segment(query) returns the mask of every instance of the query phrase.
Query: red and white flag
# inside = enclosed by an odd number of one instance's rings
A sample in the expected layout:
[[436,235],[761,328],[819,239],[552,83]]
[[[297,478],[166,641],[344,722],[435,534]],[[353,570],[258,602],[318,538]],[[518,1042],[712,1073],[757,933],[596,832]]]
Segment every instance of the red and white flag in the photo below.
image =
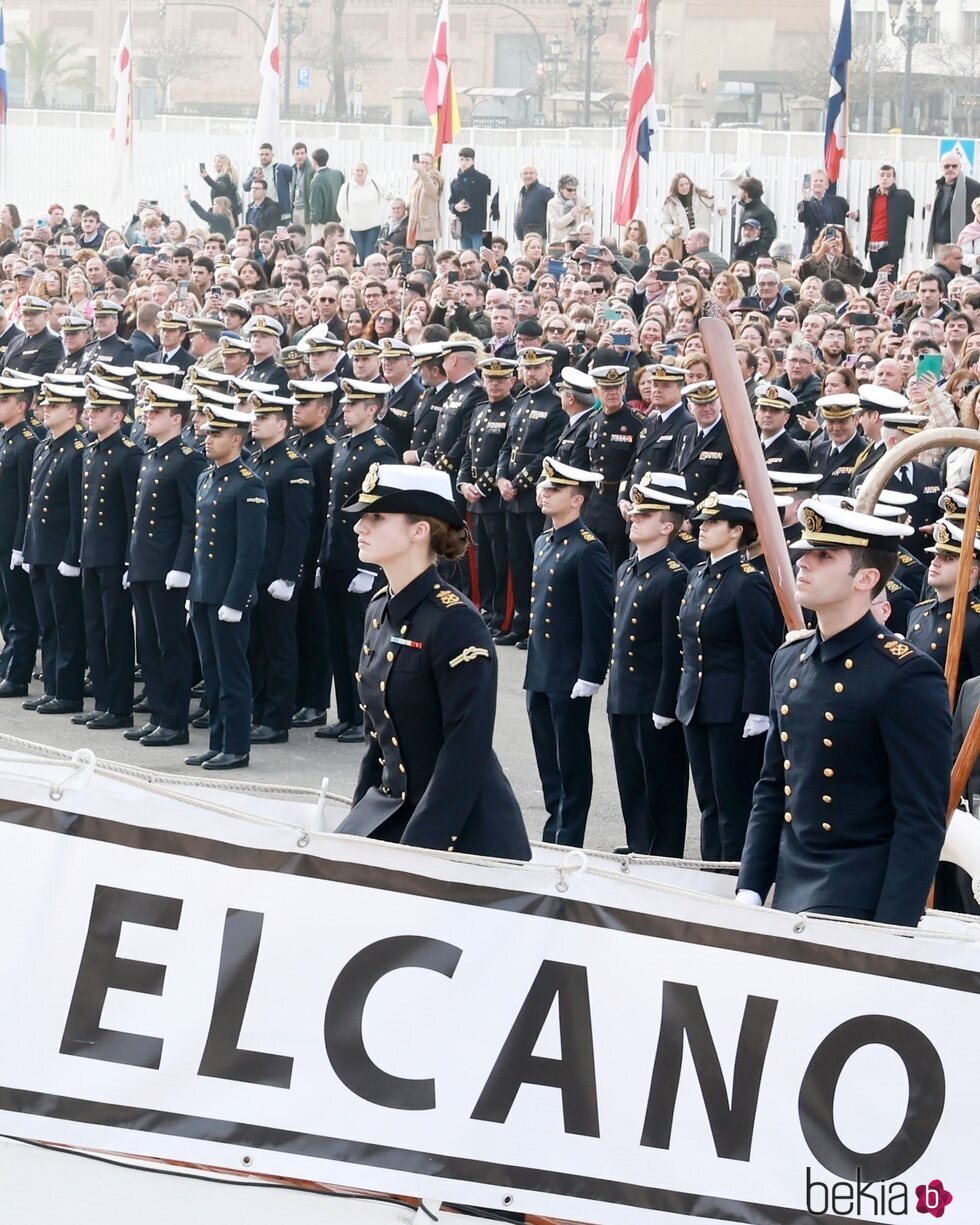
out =
[[114,165],[112,195],[113,202],[129,209],[132,189],[133,115],[133,48],[131,18],[127,15],[115,60],[113,74],[116,85],[114,117],[110,137],[114,145],[113,161]]
[[620,165],[615,198],[614,221],[623,227],[635,216],[640,190],[640,159],[649,164],[652,134],[656,130],[653,69],[651,60],[647,0],[639,0],[624,60],[630,68],[630,98],[626,126],[625,145]]
[[279,5],[277,0],[272,7],[269,28],[260,64],[261,91],[256,120],[254,148],[267,142],[277,151],[280,125],[280,58]]
[[444,146],[452,144],[460,126],[458,107],[454,86],[448,47],[449,37],[449,11],[448,0],[442,0],[432,50],[427,66],[422,95],[424,105],[434,129],[433,157],[440,158]]

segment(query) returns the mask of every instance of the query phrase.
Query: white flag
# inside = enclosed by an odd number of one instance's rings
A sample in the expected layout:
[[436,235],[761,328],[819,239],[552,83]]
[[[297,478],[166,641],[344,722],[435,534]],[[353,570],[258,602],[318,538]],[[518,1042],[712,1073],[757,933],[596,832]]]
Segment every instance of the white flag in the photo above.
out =
[[[273,5],[268,32],[260,65],[261,91],[255,126],[255,147],[267,141],[278,152],[279,124],[280,126],[279,6],[277,0]],[[274,193],[274,185],[270,183],[270,188]]]
[[132,32],[130,19],[127,15],[112,73],[116,84],[115,108],[111,136],[114,148],[113,160],[114,166],[113,201],[125,208],[130,207],[133,132],[132,99],[133,68],[132,61]]

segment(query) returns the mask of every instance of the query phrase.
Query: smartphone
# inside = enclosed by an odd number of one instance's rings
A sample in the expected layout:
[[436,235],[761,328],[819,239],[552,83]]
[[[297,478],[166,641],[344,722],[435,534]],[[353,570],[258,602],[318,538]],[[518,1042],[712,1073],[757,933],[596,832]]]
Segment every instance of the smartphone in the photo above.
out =
[[549,258],[547,267],[550,275],[558,279],[564,274],[565,268],[562,259]]
[[178,281],[178,298],[182,299],[187,297],[189,289],[189,281],[185,280]]
[[186,183],[183,185],[183,189],[186,193],[187,192],[189,191],[189,187]]
[[206,164],[203,162],[199,162],[199,169],[201,174],[204,174],[206,171]]
[[413,164],[418,164],[420,160],[420,154],[416,153],[412,155],[411,160]]
[[148,199],[145,201],[146,205],[154,207],[158,206],[159,202],[158,199]]
[[212,298],[221,298],[222,294],[222,289],[217,286],[213,286],[209,291],[209,296]]
[[620,314],[616,309],[605,307],[602,312],[602,316],[605,321],[615,321],[620,318]]
[[460,276],[459,271],[452,270],[447,273],[447,284],[454,284],[458,283]]
[[655,274],[655,279],[660,283],[667,283],[676,282],[679,277],[679,272],[674,268],[669,270],[661,270]]
[[806,191],[810,190],[811,187],[812,177],[810,173],[806,173],[803,177],[803,190]]
[[632,338],[629,332],[611,332],[610,338],[613,345],[617,347],[629,347],[632,342]]
[[585,256],[590,259],[601,259],[603,256],[603,251],[601,247],[597,245],[588,245],[585,249]]
[[785,350],[781,349],[777,349],[773,351],[775,359],[778,363],[782,363],[785,359]]
[[877,318],[873,315],[866,313],[856,313],[849,316],[849,322],[852,327],[877,327]]
[[938,381],[942,376],[942,368],[943,360],[941,354],[922,354],[917,358],[916,371],[917,378],[925,374],[932,374]]
[[407,249],[402,252],[400,259],[400,268],[402,273],[406,275],[412,270],[412,253],[410,249]]
[[586,337],[586,327],[580,327],[576,329],[576,338],[579,344],[581,344],[585,341]]
[[678,348],[676,344],[664,344],[661,351],[663,356],[677,357],[678,352]]
[[493,235],[491,230],[484,230],[482,233],[482,244],[484,248],[491,249]]

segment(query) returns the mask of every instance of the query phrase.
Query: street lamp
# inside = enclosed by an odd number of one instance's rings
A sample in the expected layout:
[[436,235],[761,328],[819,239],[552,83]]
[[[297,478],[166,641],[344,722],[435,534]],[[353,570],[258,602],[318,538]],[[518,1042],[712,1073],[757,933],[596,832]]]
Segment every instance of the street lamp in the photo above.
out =
[[288,119],[290,112],[290,94],[292,82],[292,53],[294,40],[302,35],[305,31],[311,0],[285,0],[280,17],[280,33],[285,42],[286,52],[286,66],[284,100],[284,116]]
[[552,86],[553,124],[557,127],[557,104],[553,97],[558,91],[561,74],[567,70],[569,63],[569,54],[560,36],[556,34],[549,39],[549,54],[545,56],[545,64],[551,69],[552,79]]
[[902,91],[902,111],[901,126],[903,133],[908,133],[911,126],[911,81],[913,48],[927,40],[934,18],[937,0],[887,0],[892,33],[905,45],[905,62]]
[[[583,6],[583,0],[567,0],[568,6],[572,14],[572,27],[575,34],[582,37],[585,42],[584,126],[591,127],[592,76],[594,48],[597,41],[605,32],[608,22],[608,10],[611,6],[612,0],[587,0],[584,6],[585,12],[584,18],[580,17],[579,11]],[[603,11],[596,14],[597,8]]]

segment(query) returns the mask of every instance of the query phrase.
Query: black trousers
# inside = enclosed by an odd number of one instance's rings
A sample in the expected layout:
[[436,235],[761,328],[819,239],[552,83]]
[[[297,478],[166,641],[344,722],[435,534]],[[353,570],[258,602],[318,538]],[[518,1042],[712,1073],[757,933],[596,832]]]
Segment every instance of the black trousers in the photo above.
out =
[[183,731],[187,729],[194,653],[188,630],[186,609],[187,589],[166,589],[163,580],[132,582],[131,591],[135,612],[137,646],[150,713],[149,721],[170,730]]
[[551,694],[527,691],[526,700],[536,761],[548,816],[542,837],[543,841],[582,847],[592,798],[593,776],[589,725],[591,698],[572,699],[566,694]]
[[309,707],[325,711],[329,705],[331,681],[331,672],[327,641],[325,607],[321,592],[315,588],[316,557],[307,567],[293,597],[297,601],[296,622],[297,653],[302,665],[297,668],[294,709]]
[[511,570],[513,592],[514,610],[510,631],[526,638],[529,632],[531,589],[535,542],[544,529],[544,515],[536,509],[525,513],[505,512],[508,550]]
[[125,716],[132,714],[133,699],[134,641],[132,602],[129,591],[122,588],[123,566],[84,567],[82,571],[82,591],[86,645],[95,701],[95,709]]
[[743,738],[744,717],[735,723],[692,723],[683,728],[697,800],[701,811],[701,857],[708,861],[740,861],[751,807],[753,790],[761,772],[766,735]]
[[871,270],[875,275],[882,266],[890,263],[894,266],[888,275],[889,281],[896,282],[898,278],[899,266],[902,252],[896,254],[887,247],[867,254]]
[[7,612],[2,628],[5,644],[4,653],[10,652],[9,662],[3,675],[11,684],[19,686],[29,685],[34,668],[39,638],[39,630],[36,610],[29,577],[22,568],[10,569],[11,552],[0,553],[0,583],[6,600]]
[[629,850],[638,854],[677,858],[684,857],[689,773],[683,726],[677,721],[658,732],[650,714],[608,714],[617,783]]
[[264,589],[260,589],[257,602],[252,615],[248,653],[252,682],[252,717],[254,724],[285,730],[289,728],[294,707],[298,662],[296,629],[298,600],[296,589],[289,601],[276,600]]
[[508,564],[509,555],[505,512],[484,512],[473,515],[477,553],[477,569],[481,608],[492,630],[502,629],[506,615]]
[[321,589],[326,617],[328,650],[336,697],[338,721],[356,724],[363,724],[355,679],[364,638],[364,623],[371,592],[360,595],[350,593],[347,589],[357,570],[327,570],[322,571]]
[[55,565],[31,565],[30,580],[40,634],[44,693],[68,701],[81,701],[84,693],[85,650],[85,635],[80,578],[63,578]]
[[251,677],[247,658],[251,613],[247,609],[238,623],[224,622],[218,619],[218,606],[192,602],[191,617],[200,656],[209,714],[209,749],[220,753],[249,754],[252,700]]

